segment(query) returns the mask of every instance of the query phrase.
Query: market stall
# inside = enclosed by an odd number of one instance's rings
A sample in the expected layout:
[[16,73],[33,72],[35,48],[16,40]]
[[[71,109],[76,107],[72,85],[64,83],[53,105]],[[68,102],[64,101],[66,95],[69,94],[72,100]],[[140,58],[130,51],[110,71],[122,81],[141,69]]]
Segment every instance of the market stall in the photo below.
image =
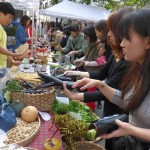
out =
[[[7,140],[5,140],[4,144],[16,144],[21,146],[30,147],[33,149],[45,150],[49,150],[49,146],[53,150],[62,150],[73,149],[84,144],[88,146],[91,145],[91,141],[98,141],[102,138],[95,139],[95,130],[88,132],[88,124],[93,121],[97,120],[98,118],[92,111],[92,110],[85,105],[77,103],[78,102],[71,101],[66,97],[62,97],[61,88],[65,79],[68,88],[71,88],[72,83],[77,79],[73,78],[67,78],[63,76],[56,76],[61,73],[56,71],[57,69],[63,71],[70,69],[67,65],[64,65],[65,62],[60,66],[58,62],[54,63],[52,57],[54,54],[48,52],[48,48],[41,52],[43,57],[45,53],[49,53],[43,62],[42,57],[38,58],[39,62],[36,58],[32,61],[29,57],[24,58],[23,62],[18,68],[11,67],[10,74],[11,78],[7,82],[3,90],[4,96],[5,94],[6,101],[10,103],[10,108],[14,115],[9,116],[14,120],[12,126],[6,129],[2,127],[7,134]],[[103,147],[99,146],[93,143],[92,146],[97,147],[97,150],[103,150]],[[22,50],[24,47],[24,52],[26,52],[28,48],[27,44],[26,46],[22,46]],[[55,77],[51,76],[52,70],[55,70]],[[46,66],[45,70],[41,70],[43,66]],[[36,49],[38,54],[39,49],[40,48]],[[59,61],[60,57],[56,59]],[[15,116],[17,117],[15,122]]]

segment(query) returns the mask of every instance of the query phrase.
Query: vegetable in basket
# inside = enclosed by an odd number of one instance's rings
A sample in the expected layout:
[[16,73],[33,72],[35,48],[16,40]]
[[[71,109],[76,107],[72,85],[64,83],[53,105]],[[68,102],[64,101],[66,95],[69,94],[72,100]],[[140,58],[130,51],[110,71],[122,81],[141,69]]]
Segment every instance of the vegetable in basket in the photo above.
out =
[[69,105],[62,103],[61,104],[58,100],[54,100],[52,108],[52,110],[54,113],[63,114],[67,113],[68,112],[73,112],[78,113],[78,117],[80,113],[80,116],[83,118],[81,119],[88,123],[92,122],[98,119],[98,118],[92,111],[89,107],[83,104],[81,104],[77,102],[71,100],[69,103]]

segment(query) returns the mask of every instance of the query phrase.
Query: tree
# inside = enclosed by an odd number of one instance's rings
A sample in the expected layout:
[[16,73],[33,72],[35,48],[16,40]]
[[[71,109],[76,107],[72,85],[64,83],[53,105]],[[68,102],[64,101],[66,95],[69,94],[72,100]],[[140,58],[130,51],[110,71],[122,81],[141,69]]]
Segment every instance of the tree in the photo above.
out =
[[[88,5],[91,4],[91,1],[96,2],[100,6],[104,7],[109,10],[114,10],[119,8],[123,6],[131,6],[136,8],[140,8],[146,6],[144,5],[150,4],[150,0],[79,0],[81,1],[77,0],[72,0],[70,1],[83,3]],[[52,6],[61,2],[63,0],[50,0],[49,2],[49,6],[46,7],[48,7]]]
[[144,6],[149,4],[150,2],[150,0],[101,0],[102,2],[102,6],[109,10],[114,10],[123,6],[131,6],[136,8],[140,8],[144,7]]

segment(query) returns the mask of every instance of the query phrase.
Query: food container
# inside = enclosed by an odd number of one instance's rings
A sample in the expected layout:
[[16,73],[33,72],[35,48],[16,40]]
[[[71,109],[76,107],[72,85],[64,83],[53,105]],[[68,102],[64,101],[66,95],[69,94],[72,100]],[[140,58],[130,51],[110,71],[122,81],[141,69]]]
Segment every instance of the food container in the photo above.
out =
[[[46,92],[38,93],[37,94],[31,93],[16,92],[12,92],[11,95],[12,102],[15,101],[19,100],[21,101],[28,106],[32,106],[36,107],[39,111],[51,111],[52,104],[55,98],[55,88],[53,87],[48,87],[46,90]],[[41,83],[36,83],[34,84],[38,85]]]
[[[20,128],[18,127],[15,129],[15,127],[14,127],[7,132],[8,136],[8,139],[10,135],[11,137],[7,143],[21,145],[19,146],[24,146],[28,145],[31,141],[35,139],[35,138],[39,132],[40,131],[41,121],[39,117],[38,118],[36,122],[36,127],[31,131],[26,130],[26,133],[22,133],[22,134],[27,134],[28,133],[33,132],[28,136],[26,137],[25,135],[19,136],[21,135],[21,133],[19,135],[19,132],[21,132],[21,129],[19,131],[18,129]],[[31,130],[30,124],[31,125],[32,123],[32,126],[34,122],[28,123],[25,122],[23,126],[21,124],[22,120],[19,118],[17,121],[17,125],[22,127],[22,129],[26,127]],[[20,137],[20,142],[18,139],[17,141],[17,136]],[[18,130],[17,134],[15,131],[15,130]]]

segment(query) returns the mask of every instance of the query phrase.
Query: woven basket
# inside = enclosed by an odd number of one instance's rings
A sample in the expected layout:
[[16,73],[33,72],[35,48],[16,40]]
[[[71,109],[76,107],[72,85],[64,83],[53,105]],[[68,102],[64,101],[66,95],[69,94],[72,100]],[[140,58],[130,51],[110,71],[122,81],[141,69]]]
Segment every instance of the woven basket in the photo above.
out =
[[[78,141],[80,142],[76,142],[74,143],[75,149],[76,150],[105,150],[102,146],[94,143],[91,143],[87,141]],[[64,146],[64,150],[70,150],[70,146],[66,146],[65,148]]]
[[39,121],[38,126],[33,133],[33,134],[28,137],[28,138],[21,141],[17,143],[15,143],[21,146],[25,146],[32,142],[35,138],[39,132],[40,131],[41,121],[39,116],[38,119],[38,123]]
[[43,111],[51,111],[51,107],[53,102],[55,98],[55,90],[54,88],[50,88],[49,92],[42,93],[36,94],[23,93],[19,92],[12,92],[11,96],[12,102],[15,101],[19,100],[21,101],[28,106],[31,105],[29,106],[33,106],[37,108],[38,110]]

